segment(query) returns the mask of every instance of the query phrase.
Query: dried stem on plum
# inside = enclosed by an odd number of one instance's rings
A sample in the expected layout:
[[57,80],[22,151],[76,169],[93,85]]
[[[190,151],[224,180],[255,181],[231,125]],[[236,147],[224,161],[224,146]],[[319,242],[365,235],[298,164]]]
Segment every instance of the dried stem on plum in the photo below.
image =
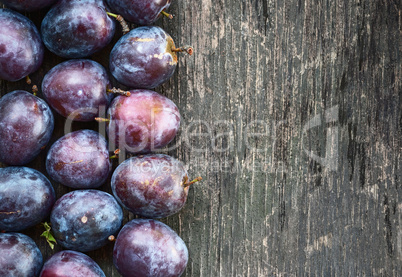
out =
[[114,159],[118,158],[119,153],[121,152],[120,149],[116,149],[114,152],[114,155],[109,157],[109,159]]
[[193,184],[202,180],[202,177],[198,177],[195,179],[189,182],[188,183],[188,178],[187,175],[184,179],[182,186],[185,188],[188,187]]
[[114,17],[120,24],[122,28],[122,31],[123,35],[124,35],[130,31],[130,29],[127,23],[121,15],[114,14],[109,12],[107,12],[108,15]]
[[168,13],[163,10],[162,12],[161,10],[161,14],[165,16],[170,19],[173,19],[173,15]]
[[192,47],[190,46],[186,46],[182,47],[177,47],[179,48],[172,47],[171,51],[174,52],[185,52],[191,56],[193,53],[194,52]]
[[125,91],[118,88],[113,88],[111,89],[107,89],[107,92],[110,93],[120,94],[125,96],[129,96],[132,94],[128,91]]
[[110,122],[110,119],[98,117],[97,118],[96,116],[95,121],[100,122]]

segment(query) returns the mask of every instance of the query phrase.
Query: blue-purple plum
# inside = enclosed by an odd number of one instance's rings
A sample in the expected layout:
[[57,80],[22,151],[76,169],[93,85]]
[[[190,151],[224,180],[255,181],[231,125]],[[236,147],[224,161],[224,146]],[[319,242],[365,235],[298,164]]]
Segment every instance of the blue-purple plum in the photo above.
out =
[[114,12],[119,14],[129,21],[139,25],[149,25],[155,22],[159,17],[162,11],[166,10],[171,5],[171,0],[105,0]]
[[34,0],[36,1],[30,0],[0,0],[3,4],[10,8],[23,12],[30,12],[39,10],[49,6],[58,0]]
[[41,173],[37,170],[25,167],[8,167],[0,169],[0,231],[20,231],[39,223],[49,215],[56,198],[54,190],[48,179]]
[[17,81],[36,71],[42,64],[44,53],[44,47],[39,33],[36,27],[31,20],[17,12],[7,9],[0,9],[0,78],[9,81]]
[[51,137],[54,127],[54,117],[47,103],[41,99],[25,91],[19,90],[8,93],[0,99],[0,162],[10,165],[23,165],[33,160],[47,144]]
[[63,247],[67,249],[83,252],[91,251],[99,248],[107,244],[109,236],[116,234],[122,224],[123,214],[121,208],[113,196],[105,192],[96,190],[78,190],[66,194],[56,201],[51,214],[51,223],[54,236],[58,243]]
[[66,61],[53,67],[45,76],[42,82],[42,90],[43,94],[50,106],[63,116],[75,121],[93,121],[95,117],[99,116],[100,108],[106,110],[113,96],[106,91],[111,87],[107,71],[97,62],[86,59]]
[[[178,61],[176,53],[184,51],[176,48],[173,40],[171,36],[161,28],[156,26],[145,26],[136,28],[120,38],[111,51],[109,60],[111,73],[115,77],[117,81],[131,88],[139,88],[152,89],[164,83],[173,75]],[[193,50],[189,50],[190,55]]]
[[105,5],[103,0],[62,0],[53,5],[41,23],[41,31],[44,44],[50,51],[59,56],[66,58],[81,58],[86,57],[102,49],[109,44],[113,37],[115,30],[115,21],[107,15]]
[[113,174],[111,183],[113,194],[124,207],[137,215],[148,218],[163,218],[178,212],[184,205],[187,198],[189,187],[189,182],[187,172],[182,162],[179,161],[170,156],[162,154],[149,154],[151,155],[137,156],[126,160],[117,167]]
[[68,250],[64,250],[53,255],[47,260],[43,266],[40,277],[106,277],[104,273],[96,262],[92,260],[89,256],[79,252]]
[[0,277],[36,277],[39,275],[43,262],[43,258],[39,249],[33,240],[29,237],[23,234],[17,233],[0,233]]
[[108,110],[108,115],[109,121],[107,127],[109,142],[114,144],[118,148],[133,153],[147,153],[164,147],[172,141],[176,135],[180,126],[180,114],[176,105],[170,99],[155,92],[148,90],[139,89],[130,91],[131,96],[117,96],[112,102]]
[[91,130],[80,130],[68,134],[56,141],[51,147],[47,155],[46,162],[46,168],[49,175],[52,179],[66,186],[73,188],[87,189],[92,188],[96,188],[102,185],[109,176],[112,166],[109,156],[107,141],[103,136],[96,132]]
[[161,222],[150,219],[134,219],[125,225],[121,230],[116,240],[113,253],[113,261],[116,268],[123,277],[174,277],[181,276],[187,266],[188,258],[188,250],[183,240],[168,226]]

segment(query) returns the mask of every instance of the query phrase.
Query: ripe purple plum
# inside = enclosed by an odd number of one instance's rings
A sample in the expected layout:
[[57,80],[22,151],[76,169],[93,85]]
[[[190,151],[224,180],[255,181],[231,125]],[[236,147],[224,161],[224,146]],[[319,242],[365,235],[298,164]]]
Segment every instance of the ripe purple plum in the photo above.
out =
[[162,154],[149,154],[151,155],[137,156],[129,159],[120,164],[114,172],[112,178],[111,183],[113,194],[124,207],[139,216],[150,218],[163,218],[178,212],[184,205],[187,199],[189,187],[192,183],[201,179],[200,177],[193,181],[189,182],[187,171],[183,163],[170,156]]
[[0,100],[0,162],[12,165],[23,165],[33,160],[47,144],[51,137],[54,127],[54,120],[52,112],[46,102],[30,93],[21,90],[17,90],[4,95]]
[[56,198],[54,190],[50,182],[43,174],[36,170],[25,167],[8,167],[0,169],[0,231],[20,231],[39,223],[49,215]]
[[117,81],[131,88],[137,88],[152,89],[164,83],[173,75],[178,61],[177,56],[177,52],[181,52],[185,51],[191,55],[193,51],[191,47],[181,48],[176,48],[173,40],[171,36],[161,28],[156,26],[146,26],[136,28],[120,38],[111,51],[109,60],[110,66],[110,71]]
[[47,155],[46,162],[46,168],[49,175],[52,179],[66,186],[73,188],[87,189],[92,188],[96,188],[102,185],[109,176],[112,166],[109,156],[107,141],[103,136],[96,132],[91,130],[80,130],[67,134],[55,142],[50,149]]
[[162,12],[166,15],[170,16],[164,12],[171,5],[171,0],[106,0],[106,1],[113,11],[123,16],[127,20],[136,24],[141,25],[149,25],[153,23],[158,19]]
[[79,252],[68,250],[64,250],[53,255],[47,260],[43,266],[40,277],[72,277],[70,276],[79,277],[105,277],[104,273],[96,262],[92,260],[89,256]]
[[43,264],[43,258],[39,249],[33,240],[29,237],[23,234],[17,233],[0,233],[0,276],[5,277],[28,276],[34,277],[38,275]]
[[86,59],[80,60],[69,60],[57,65],[50,70],[45,76],[42,83],[42,91],[46,99],[50,106],[63,116],[76,121],[93,121],[99,114],[99,109],[103,107],[105,111],[113,95],[108,93],[111,85],[106,70],[97,62]]
[[56,201],[51,214],[51,225],[55,238],[60,245],[67,249],[83,252],[91,251],[99,248],[105,245],[108,241],[109,236],[114,235],[119,229],[122,223],[123,215],[121,208],[113,196],[105,192],[97,190],[77,190],[66,194]]
[[121,230],[116,240],[113,253],[113,261],[116,268],[123,277],[172,277],[180,276],[184,271],[187,265],[188,259],[188,250],[183,240],[168,226],[161,222],[150,219],[134,219],[125,225]]
[[44,53],[44,47],[39,33],[36,27],[31,20],[17,12],[7,9],[0,9],[0,78],[9,81],[17,81],[36,71],[42,64]]
[[36,1],[28,0],[0,0],[0,2],[13,9],[23,12],[30,12],[39,10],[49,6],[58,0],[34,0]]
[[69,58],[81,58],[86,57],[100,50],[110,43],[113,37],[115,30],[115,21],[107,15],[105,5],[103,0],[62,0],[53,5],[41,23],[41,32],[45,46],[52,52],[60,57]]
[[176,135],[180,126],[180,115],[177,107],[170,99],[155,92],[148,90],[139,89],[129,91],[131,95],[129,97],[123,96],[116,97],[112,102],[108,110],[108,121],[107,130],[110,143],[114,143],[117,148],[133,153],[145,153],[162,148],[171,142]]

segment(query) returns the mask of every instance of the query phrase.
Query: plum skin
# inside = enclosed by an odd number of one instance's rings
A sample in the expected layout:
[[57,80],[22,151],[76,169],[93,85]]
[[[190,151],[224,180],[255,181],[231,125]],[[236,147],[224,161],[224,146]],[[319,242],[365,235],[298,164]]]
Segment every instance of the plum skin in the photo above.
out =
[[64,136],[55,142],[50,149],[47,155],[46,162],[46,169],[50,177],[54,180],[66,186],[73,188],[87,189],[92,188],[96,188],[102,185],[109,176],[112,169],[112,165],[109,156],[106,139],[97,132],[90,130],[78,130]]
[[54,127],[54,117],[47,103],[41,99],[25,91],[19,90],[8,93],[0,99],[0,162],[10,165],[23,165],[33,160],[47,144],[51,137]]
[[114,12],[119,14],[129,21],[136,24],[141,25],[149,25],[155,22],[159,17],[161,12],[169,7],[171,3],[171,0],[158,0],[160,1],[153,0],[149,1],[139,0],[106,0],[108,4]]
[[120,274],[124,277],[167,277],[180,276],[184,271],[187,265],[188,259],[188,250],[183,240],[168,226],[161,222],[151,219],[134,219],[125,225],[121,230],[116,240],[113,253],[113,262]]
[[123,217],[123,212],[114,197],[105,192],[97,190],[77,190],[66,194],[57,200],[52,210],[50,218],[53,232],[55,238],[60,245],[67,249],[83,252],[91,251],[99,248],[105,245],[108,241],[108,237],[116,233],[119,229],[121,225]]
[[110,143],[121,150],[126,150],[132,153],[147,153],[162,148],[171,142],[176,135],[180,126],[180,114],[178,108],[170,99],[155,92],[148,90],[139,89],[130,91],[131,95],[129,97],[123,96],[116,97],[112,102],[108,110],[108,114],[109,122],[107,126],[107,131]]
[[171,50],[175,47],[173,40],[170,35],[161,28],[156,26],[146,26],[136,28],[120,38],[111,51],[109,61],[110,67],[110,71],[117,81],[131,88],[137,88],[152,89],[166,82],[174,73],[177,63],[177,54]]
[[36,170],[25,167],[8,167],[0,169],[0,231],[20,231],[39,223],[49,215],[56,198],[54,190],[50,182],[43,174]]
[[92,260],[89,256],[79,252],[69,250],[65,250],[57,253],[51,256],[45,263],[40,274],[40,277],[72,277],[70,276],[79,277],[106,277],[104,273],[96,262]]
[[188,180],[187,172],[183,164],[179,161],[170,156],[162,154],[149,154],[151,155],[138,156],[130,158],[119,165],[114,172],[111,180],[112,190],[115,197],[125,208],[137,215],[148,218],[163,218],[178,212],[184,205],[187,199],[189,187],[184,186],[184,182]]
[[81,58],[86,57],[102,49],[111,42],[115,31],[115,22],[106,13],[105,6],[102,0],[60,0],[51,8],[44,18],[41,25],[41,31],[44,44],[50,51],[59,56],[65,58]]
[[44,47],[39,33],[36,27],[30,19],[14,11],[7,9],[0,9],[0,78],[9,81],[17,81],[36,71],[41,65],[43,61],[44,51]]
[[16,10],[21,11],[29,12],[36,11],[51,5],[52,4],[58,0],[34,0],[36,1],[28,0],[0,0],[0,2],[4,3],[7,6]]
[[51,107],[64,117],[68,117],[75,121],[93,121],[99,114],[99,109],[102,107],[106,109],[111,101],[113,95],[107,93],[107,89],[111,86],[107,72],[100,64],[94,61],[86,59],[80,59],[76,60],[69,60],[59,64],[52,68],[44,77],[42,83],[42,91],[44,96]]
[[0,233],[0,276],[5,277],[27,276],[31,277],[38,276],[43,263],[43,258],[39,249],[33,240],[29,237],[23,234],[17,233]]

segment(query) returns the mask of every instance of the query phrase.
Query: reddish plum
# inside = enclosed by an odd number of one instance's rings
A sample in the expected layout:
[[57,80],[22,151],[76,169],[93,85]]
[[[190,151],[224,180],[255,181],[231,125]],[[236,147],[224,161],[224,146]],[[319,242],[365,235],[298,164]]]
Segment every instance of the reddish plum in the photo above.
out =
[[45,263],[40,274],[40,277],[72,277],[105,277],[104,273],[98,265],[88,256],[82,253],[74,251],[69,250],[65,250],[57,253],[50,257]]
[[46,7],[51,5],[52,4],[58,0],[34,0],[36,1],[28,0],[0,0],[0,2],[13,9],[20,11],[30,12],[39,10]]
[[109,156],[106,139],[97,132],[90,130],[80,130],[67,134],[54,143],[47,154],[46,163],[46,168],[49,175],[52,179],[68,187],[85,189],[92,188],[96,188],[102,185],[108,177],[112,168]]
[[134,219],[125,225],[120,232],[115,243],[113,255],[113,261],[116,268],[123,277],[173,277],[180,276],[185,270],[188,260],[188,250],[183,240],[168,226],[161,222],[150,219]]
[[0,99],[0,162],[12,165],[23,165],[33,160],[46,145],[49,141],[53,131],[54,125],[54,120],[52,112],[46,102],[39,98],[25,91],[19,90],[7,94]]
[[31,20],[17,12],[7,9],[0,9],[0,78],[9,81],[17,81],[36,71],[39,68],[43,61],[44,49],[40,35],[36,27]]
[[178,212],[184,205],[186,201],[190,184],[187,173],[183,163],[170,156],[162,154],[152,154],[141,156],[133,157],[120,164],[113,174],[111,184],[114,195],[123,206],[135,214],[143,217],[152,218],[160,218],[168,216]]
[[0,169],[0,231],[20,231],[39,223],[49,215],[56,198],[54,190],[50,182],[43,174],[36,170],[25,167],[8,167]]
[[81,60],[72,60],[66,61],[52,68],[45,76],[42,83],[42,91],[49,105],[53,108],[60,114],[65,117],[69,117],[73,120],[78,121],[93,121],[99,114],[99,109],[102,107],[106,109],[113,95],[107,92],[110,87],[110,82],[106,70],[97,62],[85,59]]
[[168,98],[153,91],[139,89],[130,91],[131,96],[118,96],[112,102],[108,110],[109,121],[107,127],[110,142],[115,144],[117,149],[126,150],[133,153],[145,153],[162,148],[172,141],[177,134],[180,124],[180,115],[177,106]]

